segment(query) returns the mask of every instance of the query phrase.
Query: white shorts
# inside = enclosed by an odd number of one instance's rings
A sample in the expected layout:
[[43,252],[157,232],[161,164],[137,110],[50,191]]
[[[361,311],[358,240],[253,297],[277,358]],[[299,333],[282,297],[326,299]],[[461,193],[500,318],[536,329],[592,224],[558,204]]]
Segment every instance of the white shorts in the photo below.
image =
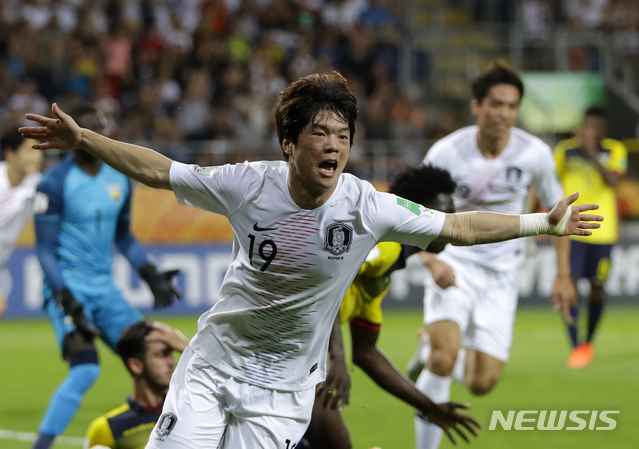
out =
[[446,289],[439,288],[429,273],[425,281],[425,325],[439,321],[450,320],[455,322],[459,325],[462,338],[461,347],[479,351],[504,362],[508,361],[511,346],[518,296],[516,268],[506,271],[497,271],[469,262],[450,257],[442,254],[439,258],[453,269],[457,285]]
[[150,436],[146,449],[215,449],[219,448],[248,449],[262,448],[273,449],[292,449],[303,436],[310,422],[315,394],[315,387],[302,391],[291,392],[267,389],[239,381],[215,368],[196,354],[189,346],[184,352],[172,377],[162,413]]

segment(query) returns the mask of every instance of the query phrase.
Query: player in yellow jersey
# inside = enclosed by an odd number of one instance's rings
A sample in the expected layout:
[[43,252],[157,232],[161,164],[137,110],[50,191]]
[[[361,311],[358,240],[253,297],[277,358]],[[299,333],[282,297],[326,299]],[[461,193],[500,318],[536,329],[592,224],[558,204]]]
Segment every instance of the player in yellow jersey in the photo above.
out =
[[[86,449],[95,447],[117,449],[143,449],[149,440],[149,436],[161,414],[163,403],[176,362],[172,351],[183,352],[189,342],[179,331],[165,324],[157,322],[140,321],[126,328],[118,341],[118,352],[134,380],[133,392],[125,404],[94,420],[87,431]],[[164,416],[167,426],[171,426],[170,417]]]
[[599,212],[606,217],[606,222],[587,239],[577,236],[571,237],[571,276],[575,282],[581,278],[589,278],[591,286],[587,335],[584,342],[579,343],[577,322],[578,312],[577,307],[571,307],[572,323],[567,324],[573,347],[568,363],[569,368],[582,368],[592,362],[594,356],[592,338],[601,316],[605,296],[604,287],[610,268],[610,257],[612,246],[618,241],[618,214],[615,188],[626,172],[627,162],[627,150],[621,142],[605,137],[607,128],[607,112],[601,107],[593,106],[586,111],[583,125],[576,133],[574,138],[561,141],[555,149],[555,157],[558,173],[565,191],[580,191],[579,201],[583,203],[599,203]]
[[[413,383],[401,373],[376,345],[382,323],[382,302],[390,288],[390,274],[394,271],[405,267],[406,257],[417,250],[394,242],[380,242],[371,251],[343,299],[339,314],[341,323],[350,322],[353,363],[357,365],[382,388],[417,409],[418,413],[427,413],[434,406],[431,400],[417,389]],[[398,176],[391,185],[390,192],[398,196],[428,208],[453,213],[452,194],[456,186],[448,171],[431,166],[423,166],[416,169],[411,169]],[[329,390],[325,396],[319,395],[315,402],[311,423],[305,437],[296,448],[329,449],[348,449],[352,447],[349,434],[338,408],[333,408],[330,404],[333,392]],[[443,250],[444,245],[435,242],[428,247],[428,251],[437,252]],[[331,354],[331,359],[339,358]],[[448,404],[439,404],[445,408]]]

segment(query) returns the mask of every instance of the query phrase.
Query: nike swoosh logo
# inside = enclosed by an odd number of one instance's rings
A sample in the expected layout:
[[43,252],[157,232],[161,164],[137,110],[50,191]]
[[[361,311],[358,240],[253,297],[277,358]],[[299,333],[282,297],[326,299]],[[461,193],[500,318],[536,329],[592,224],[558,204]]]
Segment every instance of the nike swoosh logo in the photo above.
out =
[[253,230],[257,232],[262,232],[275,230],[278,228],[261,228],[259,227],[257,221],[253,226]]

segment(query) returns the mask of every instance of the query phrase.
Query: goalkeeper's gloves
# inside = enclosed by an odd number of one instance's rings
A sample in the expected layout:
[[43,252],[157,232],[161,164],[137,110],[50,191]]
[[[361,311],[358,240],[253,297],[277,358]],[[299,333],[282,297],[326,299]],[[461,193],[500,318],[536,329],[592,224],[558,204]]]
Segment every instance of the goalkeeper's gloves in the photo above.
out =
[[145,263],[139,270],[139,274],[148,284],[154,296],[154,308],[159,308],[168,307],[182,297],[181,291],[171,283],[172,278],[177,275],[181,271],[176,269],[163,272],[158,272],[157,267],[150,263]]
[[99,329],[92,324],[85,315],[83,304],[76,300],[71,292],[68,288],[59,289],[55,294],[55,299],[58,305],[62,307],[65,313],[65,315],[69,317],[79,333],[86,338],[90,340],[100,335]]

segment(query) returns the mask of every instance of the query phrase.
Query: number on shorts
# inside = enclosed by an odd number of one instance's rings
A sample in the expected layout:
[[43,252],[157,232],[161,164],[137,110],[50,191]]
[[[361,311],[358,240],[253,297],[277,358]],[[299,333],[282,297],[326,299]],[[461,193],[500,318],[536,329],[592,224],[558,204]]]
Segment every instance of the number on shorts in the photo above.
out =
[[292,447],[291,445],[290,447],[291,441],[292,440],[288,439],[285,441],[286,445],[286,449],[294,449],[297,445],[297,443],[293,443]]

